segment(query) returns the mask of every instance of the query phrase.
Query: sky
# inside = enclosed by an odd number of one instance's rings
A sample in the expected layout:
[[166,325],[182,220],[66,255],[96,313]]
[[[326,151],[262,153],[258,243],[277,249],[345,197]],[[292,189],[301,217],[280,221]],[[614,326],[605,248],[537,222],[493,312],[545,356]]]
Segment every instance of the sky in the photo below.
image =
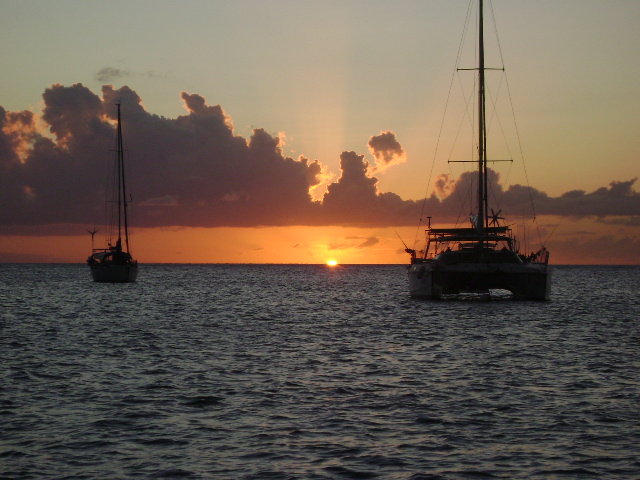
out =
[[[455,67],[470,4],[467,0],[293,0],[183,1],[0,0],[0,38],[3,48],[0,93],[0,262],[83,262],[92,249],[88,229],[99,228],[95,244],[103,244],[105,181],[112,155],[116,102],[121,102],[132,220],[132,253],[143,263],[323,263],[334,258],[341,263],[405,263],[404,243],[418,247],[425,228],[418,223],[428,215],[434,225],[454,225],[470,214],[465,202],[470,178],[463,164],[446,162],[473,157],[472,148],[458,140],[474,106],[464,109],[469,77]],[[490,140],[490,155],[515,161],[492,163],[492,201],[533,250],[545,243],[555,264],[640,264],[640,208],[639,177],[640,75],[640,3],[636,0],[495,0],[487,6],[487,65],[506,70],[487,73],[497,86],[490,90],[490,104],[500,114],[490,115],[490,136],[512,136],[507,148]],[[456,92],[462,92],[462,115],[442,118],[453,105]],[[458,66],[474,66],[462,53]],[[505,127],[513,113],[516,129]]]

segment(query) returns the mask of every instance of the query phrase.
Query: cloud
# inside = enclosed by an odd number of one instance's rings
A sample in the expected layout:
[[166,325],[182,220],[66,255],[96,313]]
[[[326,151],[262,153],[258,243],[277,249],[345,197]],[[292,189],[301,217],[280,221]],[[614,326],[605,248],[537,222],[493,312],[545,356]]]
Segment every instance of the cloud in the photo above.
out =
[[635,216],[622,216],[602,217],[598,219],[598,221],[606,224],[613,225],[619,225],[635,227],[640,227],[640,214]]
[[8,161],[23,161],[28,155],[33,146],[34,141],[38,138],[35,116],[31,111],[15,112],[6,112],[0,106],[0,115],[3,119],[2,126],[2,133],[0,147],[0,154],[1,158],[7,158]]
[[370,175],[369,163],[364,160],[364,155],[359,155],[352,151],[342,153],[340,167],[342,173],[338,181],[329,185],[323,198],[322,211],[326,224],[367,227],[397,225],[408,225],[415,224],[420,211],[420,202],[409,200],[403,200],[396,194],[389,192],[382,193],[378,189],[378,179]]
[[451,195],[456,187],[456,181],[448,174],[440,174],[436,179],[434,186],[434,193],[438,198],[443,199]]
[[128,77],[132,74],[127,70],[123,70],[112,67],[104,67],[97,72],[94,77],[97,81],[105,83],[109,83],[115,80],[119,80],[126,77]]
[[375,236],[370,237],[350,236],[345,238],[343,242],[337,244],[333,243],[328,245],[328,250],[360,249],[362,249],[373,246],[379,243],[381,241]]
[[567,235],[572,237],[576,236],[580,236],[581,237],[587,235],[596,235],[596,232],[584,230],[572,230],[574,231],[570,231],[564,232],[564,235]]
[[126,79],[130,77],[162,78],[166,78],[166,74],[160,74],[152,71],[142,72],[133,72],[129,70],[124,70],[113,67],[102,67],[94,76],[95,80],[102,83],[112,83],[116,81]]
[[[369,237],[364,239],[365,240],[356,247],[360,249],[369,247],[377,244],[380,242],[379,238],[375,237]],[[353,239],[357,239],[359,240],[363,238],[361,237],[348,237],[348,238]]]
[[[204,97],[195,93],[181,92],[186,114],[173,118],[160,117],[147,111],[137,93],[128,87],[103,86],[100,96],[81,84],[71,86],[53,85],[43,93],[44,108],[41,117],[30,111],[10,112],[0,107],[0,206],[0,225],[4,230],[47,225],[94,225],[104,219],[106,179],[112,163],[115,134],[116,102],[121,104],[128,185],[133,197],[131,214],[136,227],[185,227],[323,225],[374,227],[416,225],[420,215],[436,217],[440,223],[461,219],[464,224],[476,200],[471,186],[475,173],[466,173],[457,178],[445,174],[437,178],[431,195],[424,200],[407,200],[392,192],[381,192],[377,173],[407,157],[391,130],[371,137],[369,146],[377,165],[371,166],[362,154],[347,150],[340,155],[340,171],[335,180],[325,164],[301,155],[296,159],[283,155],[283,133],[273,135],[257,127],[248,138],[235,134],[232,118],[218,105],[209,105]],[[618,224],[635,225],[640,217],[640,194],[633,189],[636,179],[616,181],[593,192],[575,190],[553,198],[539,190],[520,185],[502,186],[499,175],[490,170],[489,180],[492,203],[504,213],[519,216],[524,212],[532,212],[530,205],[533,198],[535,213],[579,217],[592,217]],[[312,194],[317,187],[327,187],[324,196],[316,200]],[[362,239],[362,246],[373,245],[374,239]]]
[[279,140],[262,129],[255,129],[249,140],[234,134],[232,120],[219,105],[209,106],[202,96],[185,92],[181,94],[187,113],[174,119],[163,118],[145,111],[140,96],[126,86],[116,90],[110,85],[103,86],[101,98],[82,85],[69,86],[55,85],[43,92],[44,108],[42,118],[50,131],[39,133],[35,116],[29,112],[1,112],[0,163],[3,173],[0,179],[0,197],[3,205],[12,205],[0,212],[0,225],[38,225],[54,223],[92,224],[104,217],[105,188],[114,149],[116,102],[121,104],[129,189],[133,195],[132,214],[136,226],[244,226],[306,224],[317,218],[318,203],[311,200],[310,189],[318,185],[323,166],[306,158],[293,159],[283,156]]
[[580,190],[575,190],[554,198],[536,189],[514,184],[502,194],[502,201],[508,208],[515,210],[522,208],[533,200],[537,214],[543,214],[558,215],[576,217],[595,217],[640,215],[640,194],[632,189],[637,177],[628,181],[612,181],[608,187],[602,187],[590,193]]
[[406,161],[406,153],[396,138],[395,133],[391,131],[386,131],[370,138],[368,144],[370,152],[376,160],[375,172],[379,173],[396,164],[402,163]]
[[150,198],[145,200],[139,203],[140,206],[146,207],[163,206],[161,207],[170,206],[177,206],[178,204],[176,198],[170,195],[166,195],[162,197]]
[[[500,181],[500,174],[490,169],[488,179],[490,203],[496,211],[502,210],[502,215],[514,219],[525,214],[529,216],[538,215],[556,215],[575,218],[621,216],[625,219],[617,219],[616,223],[634,224],[628,217],[640,215],[640,194],[633,189],[636,178],[624,182],[614,181],[607,187],[602,187],[593,192],[588,193],[582,190],[576,190],[565,193],[557,197],[552,197],[535,188],[516,184],[504,188]],[[438,216],[458,217],[463,218],[475,209],[477,193],[474,188],[475,172],[465,172],[455,180],[447,174],[441,175],[436,179],[431,197],[427,199],[425,212],[437,212]]]
[[[561,259],[564,264],[593,264],[626,265],[632,263],[637,263],[638,253],[640,249],[640,238],[627,232],[617,232],[616,235],[591,234],[587,236],[583,234],[572,236],[554,236],[547,244],[548,248],[552,253],[552,259]],[[597,255],[593,256],[595,251]]]

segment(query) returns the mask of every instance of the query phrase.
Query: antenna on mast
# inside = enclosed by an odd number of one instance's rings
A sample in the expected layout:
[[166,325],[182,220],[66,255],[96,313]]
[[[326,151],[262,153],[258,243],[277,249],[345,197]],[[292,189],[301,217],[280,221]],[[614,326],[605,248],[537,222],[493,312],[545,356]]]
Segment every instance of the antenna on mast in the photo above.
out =
[[94,249],[94,237],[95,235],[99,230],[94,227],[94,229],[92,230],[88,230],[87,228],[87,232],[91,234],[92,248],[92,252]]

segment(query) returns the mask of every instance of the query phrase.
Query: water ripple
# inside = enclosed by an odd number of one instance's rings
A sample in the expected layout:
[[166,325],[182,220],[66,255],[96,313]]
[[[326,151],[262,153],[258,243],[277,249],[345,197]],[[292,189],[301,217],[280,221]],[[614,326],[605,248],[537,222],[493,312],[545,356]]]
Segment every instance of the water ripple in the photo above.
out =
[[540,478],[635,478],[640,470],[639,367],[640,270],[636,267],[556,267],[553,302],[412,301],[406,294],[404,266],[346,266],[334,269],[318,266],[147,265],[137,285],[92,284],[83,265],[1,265],[0,304],[0,348],[3,358],[0,395],[0,478],[61,478],[142,478],[349,479],[368,478],[429,479]]

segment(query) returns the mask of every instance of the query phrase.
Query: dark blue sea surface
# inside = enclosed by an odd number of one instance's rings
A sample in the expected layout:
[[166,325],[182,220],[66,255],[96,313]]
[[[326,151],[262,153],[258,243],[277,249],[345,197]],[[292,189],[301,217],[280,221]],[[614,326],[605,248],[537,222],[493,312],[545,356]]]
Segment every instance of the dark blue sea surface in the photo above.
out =
[[452,300],[432,302],[409,299],[405,266],[141,265],[138,284],[94,284],[85,265],[4,265],[0,265],[0,479],[218,478],[223,479],[624,479],[640,478],[640,267],[555,267],[551,302]]

